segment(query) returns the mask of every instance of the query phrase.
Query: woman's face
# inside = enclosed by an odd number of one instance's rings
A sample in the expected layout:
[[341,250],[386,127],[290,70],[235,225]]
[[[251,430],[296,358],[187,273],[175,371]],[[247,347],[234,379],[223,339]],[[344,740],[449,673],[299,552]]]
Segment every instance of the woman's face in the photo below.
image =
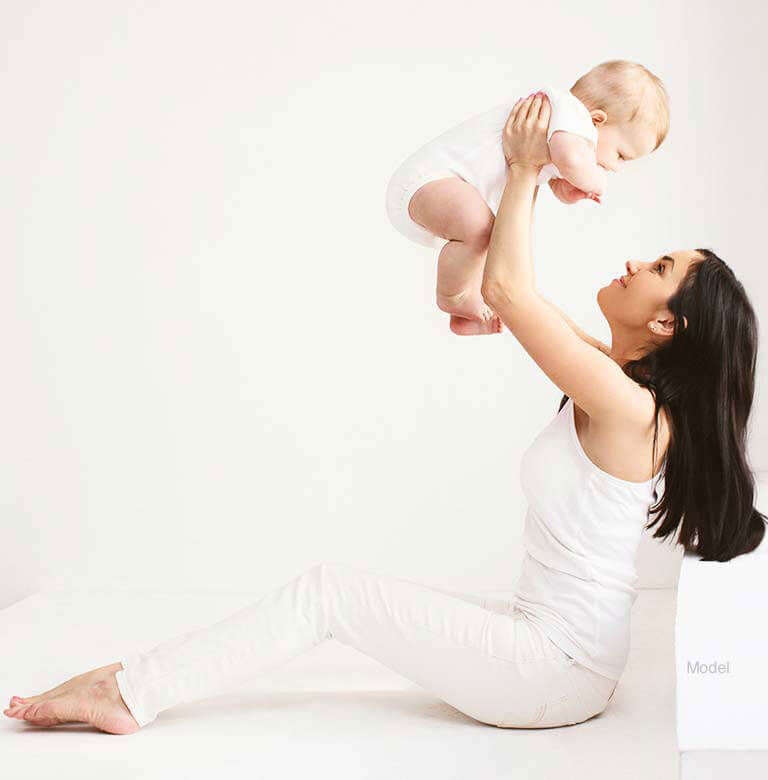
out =
[[612,331],[619,328],[623,330],[637,330],[639,335],[669,335],[672,331],[672,317],[665,303],[677,289],[692,263],[705,259],[694,250],[678,250],[646,261],[627,260],[623,274],[598,291],[597,300],[602,312],[612,326]]

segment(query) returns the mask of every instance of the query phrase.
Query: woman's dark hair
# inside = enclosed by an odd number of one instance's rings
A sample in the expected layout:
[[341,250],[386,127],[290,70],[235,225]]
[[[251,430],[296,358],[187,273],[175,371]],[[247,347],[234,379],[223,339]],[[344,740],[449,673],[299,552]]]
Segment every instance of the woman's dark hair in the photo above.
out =
[[[652,464],[656,462],[659,408],[665,407],[670,428],[670,440],[663,464],[664,496],[648,509],[658,516],[644,527],[650,528],[660,522],[653,538],[667,538],[679,528],[677,540],[687,551],[701,556],[699,561],[726,561],[754,550],[764,538],[766,517],[754,507],[755,480],[746,458],[747,423],[753,403],[757,349],[757,319],[743,286],[728,265],[710,249],[695,249],[704,259],[691,265],[675,293],[667,300],[667,308],[675,317],[673,337],[640,359],[629,361],[622,367],[625,374],[652,392],[655,402],[655,423]],[[568,399],[566,394],[560,404],[561,410]]]

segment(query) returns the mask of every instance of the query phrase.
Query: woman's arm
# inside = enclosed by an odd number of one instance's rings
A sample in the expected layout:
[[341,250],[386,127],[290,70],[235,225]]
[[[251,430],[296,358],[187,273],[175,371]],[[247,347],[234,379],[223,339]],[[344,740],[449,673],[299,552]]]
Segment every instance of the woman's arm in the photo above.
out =
[[536,182],[540,168],[550,160],[546,136],[551,110],[548,98],[530,97],[516,101],[502,133],[503,154],[508,163],[505,186],[491,233],[480,294],[525,296],[534,291],[534,277],[530,251],[530,236],[533,217],[533,205],[538,189]]
[[533,193],[530,217],[530,228],[532,229],[536,201],[539,190],[539,185],[536,186]]
[[508,169],[506,182],[491,234],[481,287],[483,297],[501,294],[507,297],[524,297],[535,291],[535,282],[530,249],[530,235],[533,217],[532,210],[538,170],[532,166],[513,164]]
[[[547,300],[542,299],[555,311],[559,314],[572,330],[575,333],[584,341],[607,355],[610,353],[610,347],[593,337],[577,325],[569,316],[553,303]],[[534,190],[530,212],[530,230],[532,228],[535,209],[534,208],[538,192],[540,187],[537,185]]]
[[610,355],[610,347],[589,334],[581,328],[557,306],[548,300],[542,299],[554,310],[561,316],[571,329],[575,333],[584,341],[607,355]]
[[[539,141],[546,141],[546,123],[540,124],[541,100],[527,98],[523,112],[513,109],[504,131],[504,139],[509,127],[512,138],[504,158],[511,162],[504,190],[492,231],[481,290],[484,299],[529,355],[554,384],[593,419],[623,425],[646,425],[652,414],[652,399],[645,389],[626,375],[616,361],[580,338],[560,313],[537,293],[534,287],[533,266],[530,250],[531,211],[539,158]],[[540,118],[531,124],[528,113]],[[518,120],[522,112],[526,118],[522,123]]]
[[[574,332],[584,341],[608,355],[611,349],[599,340],[591,336],[582,329],[559,308],[553,303],[542,298],[552,309],[558,313]],[[529,237],[533,222],[535,201],[539,190],[539,186],[535,186],[531,200],[528,235]],[[533,268],[530,250],[528,248],[528,260],[527,264],[531,270],[531,276],[533,273]],[[501,215],[501,205],[496,219],[505,218],[507,214],[507,210]],[[514,239],[514,233],[511,231],[507,234]],[[501,251],[505,251],[503,243]],[[486,259],[486,269],[488,261]],[[500,242],[497,242],[497,247]]]

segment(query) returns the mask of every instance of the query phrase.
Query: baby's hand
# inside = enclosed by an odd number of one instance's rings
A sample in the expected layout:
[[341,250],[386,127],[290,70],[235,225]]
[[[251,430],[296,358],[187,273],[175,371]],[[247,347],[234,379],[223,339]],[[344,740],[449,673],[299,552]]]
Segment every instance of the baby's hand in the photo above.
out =
[[562,203],[571,204],[583,199],[592,199],[599,203],[600,201],[598,197],[592,193],[587,193],[579,189],[563,178],[551,178],[547,181],[553,193]]

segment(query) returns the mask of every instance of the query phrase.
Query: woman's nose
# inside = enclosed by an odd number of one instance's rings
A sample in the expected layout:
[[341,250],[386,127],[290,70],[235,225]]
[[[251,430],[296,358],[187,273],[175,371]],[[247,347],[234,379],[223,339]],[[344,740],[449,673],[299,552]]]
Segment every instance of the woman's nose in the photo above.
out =
[[636,271],[636,263],[631,260],[627,260],[625,266],[626,268],[629,273],[632,274]]

